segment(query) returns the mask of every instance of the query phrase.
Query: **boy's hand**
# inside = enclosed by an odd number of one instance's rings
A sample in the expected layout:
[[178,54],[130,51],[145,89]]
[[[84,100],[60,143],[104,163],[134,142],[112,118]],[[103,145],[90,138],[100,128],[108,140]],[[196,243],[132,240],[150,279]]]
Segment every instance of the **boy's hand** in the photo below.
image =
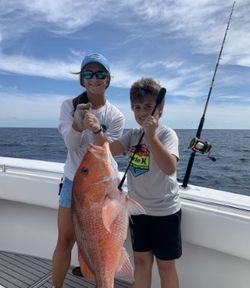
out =
[[144,131],[145,135],[145,136],[149,137],[153,137],[155,134],[155,132],[158,126],[158,119],[156,117],[152,116],[148,116],[145,120],[142,126],[143,126]]

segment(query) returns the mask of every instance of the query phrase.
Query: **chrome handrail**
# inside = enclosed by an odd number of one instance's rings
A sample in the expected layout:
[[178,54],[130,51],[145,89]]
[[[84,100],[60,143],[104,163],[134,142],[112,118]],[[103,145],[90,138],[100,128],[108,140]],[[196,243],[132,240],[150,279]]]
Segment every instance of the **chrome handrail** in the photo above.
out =
[[[224,203],[218,201],[212,200],[206,199],[208,200],[202,199],[198,199],[193,196],[188,197],[186,196],[180,195],[180,197],[182,200],[186,200],[192,202],[200,204],[204,204],[210,206],[214,206],[223,208],[227,209],[231,209],[239,211],[247,212],[248,214],[250,211],[250,206],[249,208],[247,207],[239,206],[239,204],[228,203],[224,202]],[[249,213],[248,215],[249,218]]]
[[31,175],[35,175],[39,174],[39,176],[44,176],[41,174],[46,174],[46,176],[52,175],[60,177],[62,177],[63,171],[55,171],[47,169],[39,168],[35,168],[18,166],[5,164],[0,164],[0,173],[13,174],[18,174],[25,175],[29,174]]

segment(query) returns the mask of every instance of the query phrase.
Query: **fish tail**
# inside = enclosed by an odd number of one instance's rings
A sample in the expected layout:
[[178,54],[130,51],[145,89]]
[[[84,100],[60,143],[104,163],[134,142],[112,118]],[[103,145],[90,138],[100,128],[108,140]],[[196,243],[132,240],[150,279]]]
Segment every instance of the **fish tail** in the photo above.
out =
[[120,261],[119,264],[118,268],[116,272],[116,278],[120,278],[119,279],[128,281],[131,283],[135,282],[134,281],[134,278],[133,267],[130,261],[129,256],[125,248],[123,246],[121,253]]
[[81,253],[80,249],[79,248],[78,246],[78,260],[79,262],[82,275],[87,279],[91,280],[95,280],[93,279],[95,278],[93,273],[92,272],[89,268],[89,267]]

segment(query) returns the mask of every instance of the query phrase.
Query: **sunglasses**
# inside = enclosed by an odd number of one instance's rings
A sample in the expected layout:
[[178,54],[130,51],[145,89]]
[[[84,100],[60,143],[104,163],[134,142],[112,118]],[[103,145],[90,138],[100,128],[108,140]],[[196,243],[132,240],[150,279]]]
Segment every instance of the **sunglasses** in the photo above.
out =
[[89,70],[85,70],[81,72],[81,76],[85,79],[92,79],[94,75],[95,75],[98,80],[102,80],[106,79],[107,75],[107,72],[105,71],[99,71],[93,72]]

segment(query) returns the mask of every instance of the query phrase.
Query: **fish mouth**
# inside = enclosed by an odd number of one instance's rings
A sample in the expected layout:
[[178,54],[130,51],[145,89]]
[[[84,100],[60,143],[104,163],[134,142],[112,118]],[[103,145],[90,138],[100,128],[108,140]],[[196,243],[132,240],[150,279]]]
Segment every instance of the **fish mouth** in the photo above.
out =
[[113,178],[110,176],[103,176],[102,179],[102,181],[106,181],[104,182],[111,180]]
[[103,176],[96,180],[93,184],[94,185],[96,185],[100,183],[110,182],[111,181],[115,179],[111,176],[104,175],[106,176]]

